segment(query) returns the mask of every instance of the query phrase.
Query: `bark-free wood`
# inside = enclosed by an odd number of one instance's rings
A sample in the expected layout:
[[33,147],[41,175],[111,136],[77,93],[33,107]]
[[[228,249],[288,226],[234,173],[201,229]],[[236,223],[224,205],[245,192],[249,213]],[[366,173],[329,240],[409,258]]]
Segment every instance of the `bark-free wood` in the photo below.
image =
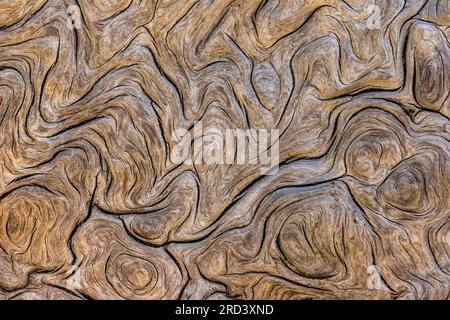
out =
[[[177,299],[235,298],[248,299],[392,299],[449,299],[450,286],[450,2],[437,0],[309,1],[280,0],[212,0],[108,1],[16,0],[0,2],[0,297],[4,299]],[[265,176],[256,164],[173,163],[169,156],[177,144],[172,132],[185,128],[192,138],[194,124],[200,121],[204,129],[279,129],[279,172]]]

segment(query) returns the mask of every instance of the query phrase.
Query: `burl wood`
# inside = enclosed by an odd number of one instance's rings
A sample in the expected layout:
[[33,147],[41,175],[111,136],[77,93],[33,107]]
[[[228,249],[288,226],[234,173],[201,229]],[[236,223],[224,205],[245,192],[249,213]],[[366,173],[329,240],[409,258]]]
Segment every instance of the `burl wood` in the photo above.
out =
[[[4,299],[206,299],[229,298],[252,299],[450,299],[450,0],[302,0],[158,0],[77,0],[0,1],[0,296]],[[279,129],[279,171],[267,176],[255,164],[174,163],[169,157],[177,142],[172,132],[184,128],[191,134],[195,122],[201,122],[204,129]]]

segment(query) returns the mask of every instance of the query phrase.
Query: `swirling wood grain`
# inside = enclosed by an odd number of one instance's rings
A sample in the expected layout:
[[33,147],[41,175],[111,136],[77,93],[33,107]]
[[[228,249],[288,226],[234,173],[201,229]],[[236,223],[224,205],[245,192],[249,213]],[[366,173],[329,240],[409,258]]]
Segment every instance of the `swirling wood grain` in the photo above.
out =
[[[183,0],[92,0],[0,1],[0,298],[5,299],[203,299],[450,299],[450,0],[332,0]],[[173,163],[170,156],[177,143],[172,133],[181,128],[191,134],[199,121],[205,129],[279,129],[279,170],[268,176],[252,163],[211,164],[195,162]]]

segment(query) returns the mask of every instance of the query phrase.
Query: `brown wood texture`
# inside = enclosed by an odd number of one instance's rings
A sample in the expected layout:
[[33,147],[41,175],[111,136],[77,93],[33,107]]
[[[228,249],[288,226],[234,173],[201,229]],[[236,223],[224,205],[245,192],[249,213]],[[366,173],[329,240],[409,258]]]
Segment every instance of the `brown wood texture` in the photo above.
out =
[[[5,299],[198,299],[237,298],[244,299],[450,299],[450,0],[235,0],[77,0],[0,1],[0,298]],[[173,162],[170,155],[185,136],[190,147],[199,140],[193,132],[199,122],[203,129],[234,129],[279,132],[278,150],[279,164],[276,171],[266,175],[255,163],[208,163],[196,161],[195,148],[187,153],[194,161]]]

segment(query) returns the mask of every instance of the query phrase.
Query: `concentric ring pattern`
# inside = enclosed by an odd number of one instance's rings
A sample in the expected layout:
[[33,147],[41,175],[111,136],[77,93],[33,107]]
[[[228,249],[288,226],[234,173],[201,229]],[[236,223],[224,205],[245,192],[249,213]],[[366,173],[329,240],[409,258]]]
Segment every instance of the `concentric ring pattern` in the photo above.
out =
[[[0,299],[17,299],[450,299],[450,0],[234,0],[15,0],[0,2]],[[194,147],[186,154],[193,159],[174,163],[171,155],[182,139],[190,147],[200,142],[194,132],[200,123],[206,134],[203,141],[216,146],[218,133],[232,129],[250,132],[279,132],[277,172],[264,173],[259,165],[260,149],[255,161],[214,163],[199,160]]]

